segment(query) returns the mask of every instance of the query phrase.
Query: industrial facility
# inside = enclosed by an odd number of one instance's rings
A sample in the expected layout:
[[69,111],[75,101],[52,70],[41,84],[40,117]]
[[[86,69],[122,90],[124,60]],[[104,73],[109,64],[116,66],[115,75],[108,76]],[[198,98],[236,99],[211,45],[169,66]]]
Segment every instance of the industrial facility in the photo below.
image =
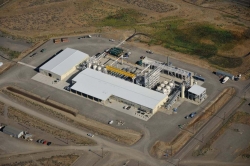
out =
[[63,51],[40,68],[40,72],[48,76],[61,80],[68,76],[76,70],[80,72],[71,80],[71,84],[66,89],[73,93],[107,106],[113,102],[119,105],[118,103],[132,107],[132,110],[138,110],[152,115],[160,109],[170,110],[178,100],[185,100],[194,102],[198,104],[202,102],[207,97],[206,92],[206,88],[200,86],[205,79],[197,79],[197,76],[193,72],[173,66],[168,57],[167,58],[167,62],[162,62],[146,57],[141,57],[140,65],[129,63],[124,61],[125,55],[124,50],[116,47],[90,57],[84,53],[74,49],[68,48]]

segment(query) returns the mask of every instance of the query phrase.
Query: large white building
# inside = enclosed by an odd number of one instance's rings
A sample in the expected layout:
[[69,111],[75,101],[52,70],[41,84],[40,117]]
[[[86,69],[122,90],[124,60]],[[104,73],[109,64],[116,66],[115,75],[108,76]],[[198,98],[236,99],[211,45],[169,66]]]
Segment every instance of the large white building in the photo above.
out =
[[129,105],[134,106],[143,110],[151,113],[155,113],[167,100],[168,96],[159,92],[154,91],[138,85],[110,75],[88,68],[79,73],[76,77],[74,77],[72,81],[74,85],[71,87],[71,91],[85,97],[92,99],[96,101],[105,103],[109,98],[111,98],[117,101],[125,103]]
[[68,48],[67,48],[64,50],[49,61],[42,66],[41,66],[39,70],[40,72],[41,73],[59,80],[63,80],[65,78],[69,75],[76,70],[76,66],[85,61],[89,58],[89,55],[80,51],[74,49]]

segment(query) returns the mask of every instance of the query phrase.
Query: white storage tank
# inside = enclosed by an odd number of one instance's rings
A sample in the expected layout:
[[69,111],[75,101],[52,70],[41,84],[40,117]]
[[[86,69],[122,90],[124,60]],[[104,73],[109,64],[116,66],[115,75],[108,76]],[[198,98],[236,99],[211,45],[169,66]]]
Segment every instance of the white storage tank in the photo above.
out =
[[163,88],[165,89],[162,90],[165,95],[167,93],[167,89]]
[[169,82],[169,86],[172,88],[174,85],[175,84],[171,82],[170,84]]
[[164,83],[166,86],[168,83],[168,81],[165,80]]
[[181,97],[184,98],[185,98],[185,84],[183,83],[181,87]]
[[98,66],[97,69],[99,71],[101,71],[102,67],[100,66]]
[[165,88],[165,84],[162,83],[160,86],[163,88],[164,86]]
[[157,89],[157,91],[161,91],[162,87],[160,86],[158,86]]
[[93,65],[93,69],[96,70],[97,66],[98,65]]
[[104,67],[102,71],[102,72],[107,74],[107,69]]
[[91,68],[92,64],[90,63],[88,63],[87,67],[90,68]]
[[166,89],[170,91],[171,87],[170,86],[166,86]]

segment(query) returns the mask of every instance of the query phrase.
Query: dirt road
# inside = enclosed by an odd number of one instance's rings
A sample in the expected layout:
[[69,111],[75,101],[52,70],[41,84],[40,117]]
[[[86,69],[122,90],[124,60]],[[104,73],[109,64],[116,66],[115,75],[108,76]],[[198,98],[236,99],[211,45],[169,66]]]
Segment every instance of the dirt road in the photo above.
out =
[[[92,139],[98,143],[98,145],[93,147],[89,146],[76,146],[58,147],[54,147],[53,150],[66,149],[90,150],[88,149],[96,150],[100,150],[102,146],[103,148],[104,146],[105,150],[117,153],[122,154],[129,157],[130,158],[136,159],[136,160],[145,162],[151,165],[152,166],[157,166],[161,165],[161,162],[155,159],[148,155],[148,153],[144,154],[145,153],[138,150],[124,146],[116,145],[118,144],[111,143],[101,138],[97,137],[93,137]],[[73,127],[63,123],[59,121],[43,115],[30,109],[23,106],[8,99],[3,97],[4,96],[0,96],[0,101],[1,101],[18,109],[30,115],[40,119],[51,124],[78,134],[84,136],[88,135],[86,134],[88,133],[84,131]]]

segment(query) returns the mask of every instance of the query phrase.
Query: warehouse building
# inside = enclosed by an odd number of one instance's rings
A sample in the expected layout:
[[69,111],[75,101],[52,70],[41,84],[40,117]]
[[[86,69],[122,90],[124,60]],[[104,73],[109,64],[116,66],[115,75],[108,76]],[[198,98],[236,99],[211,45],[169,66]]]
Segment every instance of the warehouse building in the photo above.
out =
[[67,48],[64,50],[49,61],[42,66],[41,66],[39,70],[40,72],[41,73],[48,76],[59,80],[63,80],[65,78],[69,75],[76,70],[76,66],[85,61],[89,58],[89,55],[80,51],[74,49],[68,48]]
[[72,83],[74,84],[71,88],[72,92],[88,98],[96,101],[104,103],[110,99],[118,101],[137,108],[144,111],[149,112],[154,114],[164,103],[168,98],[168,96],[159,92],[154,91],[150,89],[142,87],[138,85],[132,83],[110,75],[88,68],[77,75],[77,76],[73,78]]
[[2,132],[16,138],[20,138],[24,133],[24,132],[20,130],[10,126],[5,126],[2,131],[4,131]]

